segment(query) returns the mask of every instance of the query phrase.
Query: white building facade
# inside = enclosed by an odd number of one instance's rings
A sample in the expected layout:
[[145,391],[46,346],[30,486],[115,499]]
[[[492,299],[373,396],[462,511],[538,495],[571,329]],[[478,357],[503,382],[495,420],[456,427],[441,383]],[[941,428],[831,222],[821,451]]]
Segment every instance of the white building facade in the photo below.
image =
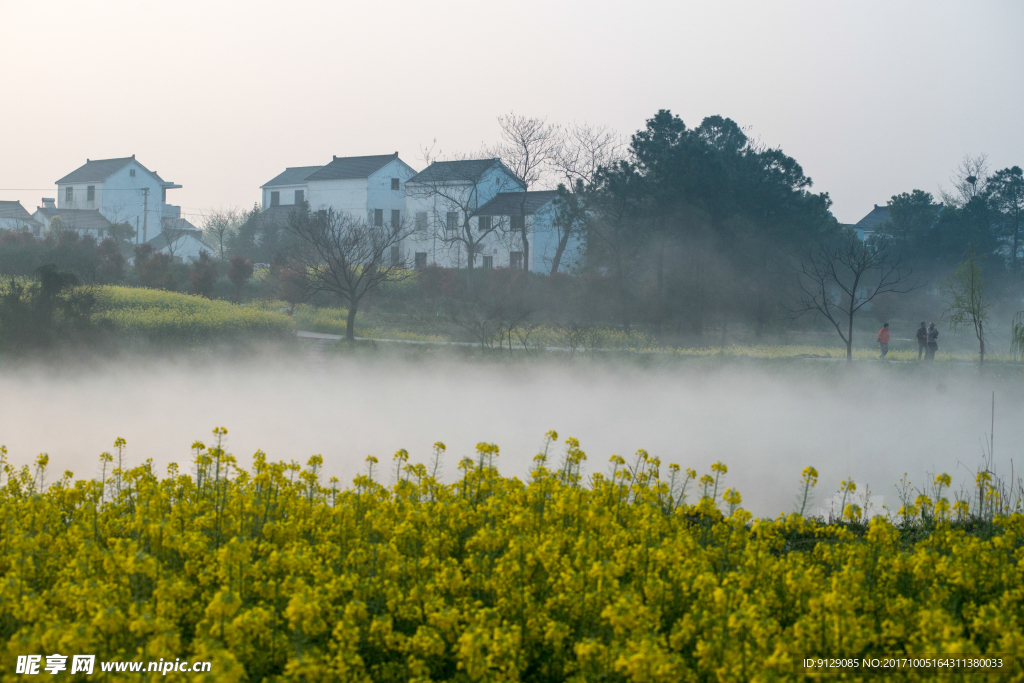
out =
[[98,160],[87,160],[85,164],[57,181],[58,193],[55,206],[58,212],[64,209],[79,210],[96,210],[112,223],[127,223],[137,230],[138,243],[149,241],[161,233],[162,219],[180,219],[180,207],[167,203],[167,190],[178,189],[181,185],[165,181],[155,172],[148,169],[132,157]]

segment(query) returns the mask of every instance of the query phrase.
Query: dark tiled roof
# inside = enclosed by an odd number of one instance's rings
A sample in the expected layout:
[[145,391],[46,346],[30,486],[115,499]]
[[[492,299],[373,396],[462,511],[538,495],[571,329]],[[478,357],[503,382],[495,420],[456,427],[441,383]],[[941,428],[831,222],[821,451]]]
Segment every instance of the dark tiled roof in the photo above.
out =
[[477,182],[485,172],[494,165],[499,162],[497,158],[488,159],[434,162],[421,172],[409,179],[406,183],[456,182],[460,181],[469,182]]
[[323,168],[323,166],[307,166],[303,167],[290,167],[280,174],[260,187],[260,188],[279,186],[302,184],[310,175]]
[[389,162],[398,158],[397,153],[386,155],[347,157],[335,157],[332,162],[307,176],[305,180],[329,180],[366,178]]
[[539,209],[553,200],[557,197],[558,191],[532,191],[528,192],[514,192],[500,193],[475,212],[475,215],[532,215]]
[[65,228],[77,230],[100,230],[108,228],[112,225],[97,209],[64,209],[50,210],[41,208],[37,209],[50,219],[56,216],[61,216]]
[[98,160],[89,160],[82,166],[55,182],[58,184],[63,184],[87,182],[101,182],[134,160],[143,170],[157,178],[160,183],[165,183],[155,172],[150,171],[133,157]]
[[20,201],[0,201],[0,218],[5,219],[12,219],[20,221],[30,226],[40,226],[41,224],[32,217],[20,203]]
[[[194,239],[208,249],[214,251],[211,247],[204,242],[197,233],[189,231],[182,233],[170,233],[171,237],[178,246],[182,244],[181,240]],[[168,238],[169,233],[162,232],[146,242],[153,246],[156,251],[167,248],[170,240]]]
[[889,220],[890,216],[888,206],[883,206],[875,205],[873,210],[858,222],[853,227],[863,230],[873,231],[881,224]]
[[163,230],[168,230],[192,232],[196,233],[198,235],[202,235],[202,230],[189,222],[188,220],[180,218],[161,218],[161,226]]

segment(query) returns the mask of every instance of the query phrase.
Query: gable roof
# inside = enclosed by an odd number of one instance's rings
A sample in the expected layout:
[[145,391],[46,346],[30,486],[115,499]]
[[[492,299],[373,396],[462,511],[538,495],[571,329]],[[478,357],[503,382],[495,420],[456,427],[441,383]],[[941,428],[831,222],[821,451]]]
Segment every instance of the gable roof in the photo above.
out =
[[854,225],[855,228],[869,231],[873,231],[881,224],[889,220],[890,216],[888,206],[884,205],[880,206],[876,204],[872,211]]
[[41,223],[35,220],[20,203],[20,201],[0,201],[0,219],[11,219],[23,222],[27,225],[32,227],[41,226]]
[[555,199],[558,195],[558,191],[530,191],[526,192],[507,192],[499,193],[476,211],[473,215],[532,215],[538,210]]
[[172,239],[176,245],[183,240],[194,240],[211,251],[215,251],[211,246],[203,242],[203,231],[183,218],[164,218],[160,222],[164,229],[159,235],[146,243],[158,251],[162,249],[167,249]]
[[479,182],[484,173],[496,165],[499,165],[525,189],[525,183],[513,173],[497,158],[466,160],[432,162],[428,167],[408,180],[407,183],[471,182]]
[[98,160],[89,160],[82,166],[56,181],[55,185],[85,182],[101,182],[134,161],[145,171],[155,177],[162,184],[173,185],[173,183],[167,183],[155,173],[151,171],[135,159],[134,155],[130,157]]
[[48,220],[60,215],[66,229],[80,230],[100,230],[108,228],[112,225],[97,209],[63,209],[51,210],[44,208],[38,208],[37,213],[43,214]]
[[193,233],[201,236],[202,230],[187,220],[182,218],[161,218],[161,226],[162,230],[169,230],[178,232]]
[[392,160],[398,159],[398,152],[387,155],[340,157],[334,157],[332,162],[322,167],[305,178],[305,180],[328,180],[365,178],[381,168]]
[[325,167],[322,166],[305,166],[303,167],[288,167],[280,174],[260,187],[262,188],[290,185],[302,184],[310,175]]

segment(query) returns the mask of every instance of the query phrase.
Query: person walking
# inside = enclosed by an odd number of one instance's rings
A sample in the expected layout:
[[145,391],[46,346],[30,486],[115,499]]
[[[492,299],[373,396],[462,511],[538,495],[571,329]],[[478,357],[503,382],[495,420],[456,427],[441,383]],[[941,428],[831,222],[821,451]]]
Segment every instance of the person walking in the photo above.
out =
[[884,360],[887,354],[889,341],[890,340],[889,323],[885,322],[878,334],[877,338],[880,345],[881,352],[880,359]]
[[927,338],[928,332],[926,323],[922,321],[916,335],[919,346],[919,353],[918,360],[920,361],[924,352],[927,357],[926,351],[928,347],[927,342]]
[[935,354],[938,348],[937,340],[939,335],[939,332],[933,321],[929,326],[927,334],[927,338],[928,350],[926,360],[934,361]]

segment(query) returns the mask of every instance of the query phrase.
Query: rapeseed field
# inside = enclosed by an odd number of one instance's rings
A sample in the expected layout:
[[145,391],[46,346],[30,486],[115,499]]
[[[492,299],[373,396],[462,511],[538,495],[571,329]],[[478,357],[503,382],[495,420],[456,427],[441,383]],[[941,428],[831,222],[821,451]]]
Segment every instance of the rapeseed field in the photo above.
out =
[[[277,681],[594,681],[1019,680],[1024,644],[1023,515],[1009,510],[991,480],[979,475],[977,496],[950,497],[945,476],[892,517],[863,521],[856,505],[844,505],[844,519],[829,523],[792,514],[758,521],[742,508],[742,494],[726,486],[728,467],[718,462],[705,474],[663,463],[642,451],[628,460],[614,455],[604,473],[583,476],[585,454],[572,438],[558,455],[553,431],[525,481],[498,474],[499,448],[479,443],[476,454],[460,461],[457,481],[438,481],[446,447],[437,443],[431,464],[413,464],[402,450],[387,464],[369,456],[366,471],[349,486],[322,477],[323,457],[313,455],[306,464],[275,462],[257,451],[251,468],[241,468],[221,445],[227,430],[217,428],[212,446],[193,443],[192,462],[159,475],[151,462],[127,468],[123,440],[100,458],[97,478],[83,481],[67,471],[53,482],[42,454],[33,467],[4,464],[0,493],[0,629],[4,652],[3,680],[23,680],[13,669],[17,656],[89,653],[105,661],[203,660],[212,663],[209,673],[158,675],[155,680]],[[1001,661],[1003,668],[805,669],[808,657],[883,662],[892,657]],[[801,484],[804,495],[816,485],[818,473],[807,467]],[[98,672],[80,680],[113,679],[119,674]]]

